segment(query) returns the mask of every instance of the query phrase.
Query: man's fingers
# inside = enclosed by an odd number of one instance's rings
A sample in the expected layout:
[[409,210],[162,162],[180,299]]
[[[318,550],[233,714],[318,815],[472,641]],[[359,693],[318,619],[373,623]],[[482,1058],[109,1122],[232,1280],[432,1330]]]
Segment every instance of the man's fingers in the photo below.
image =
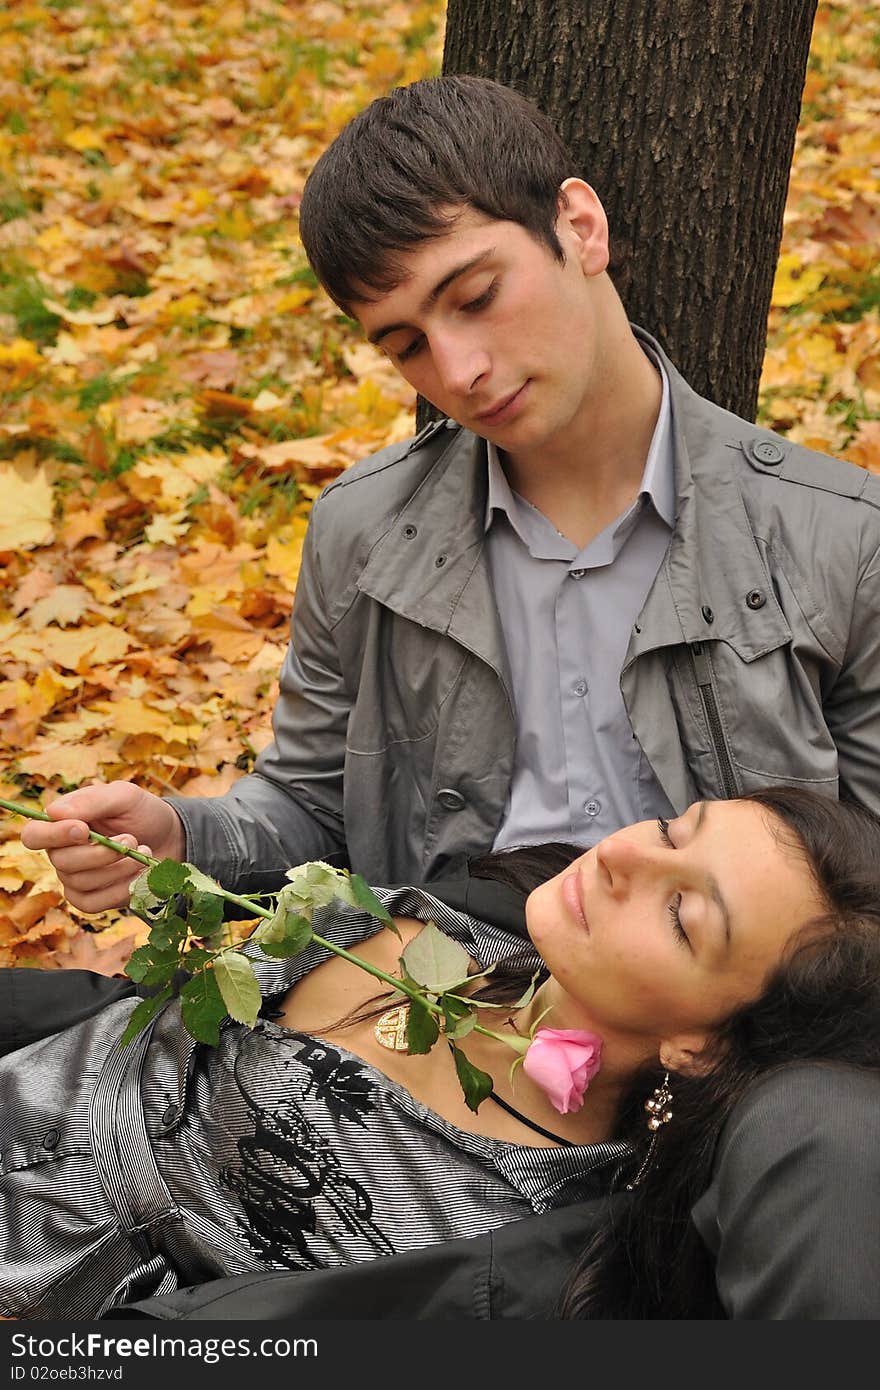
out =
[[77,789],[57,798],[46,806],[46,812],[53,820],[78,819],[93,823],[105,818],[123,816],[143,794],[134,784],[123,782],[104,783],[98,782]]
[[114,883],[101,889],[90,892],[81,892],[71,891],[66,893],[67,900],[77,909],[85,913],[94,914],[113,909],[126,910],[129,906],[128,879],[122,883]]
[[[78,845],[68,845],[51,851],[49,856],[54,868],[62,876],[77,875],[85,871],[95,871],[132,863],[115,851],[93,843]],[[136,848],[136,838],[129,836],[119,836],[119,842],[129,848]]]
[[66,820],[48,822],[36,821],[29,821],[22,830],[21,839],[27,849],[48,851],[75,844],[87,844],[89,835],[89,827],[86,822],[79,820]]
[[74,903],[85,895],[107,891],[112,893],[115,901],[119,900],[120,892],[127,890],[127,885],[141,870],[141,866],[128,860],[119,868],[110,868],[100,871],[81,873],[63,880],[65,895]]

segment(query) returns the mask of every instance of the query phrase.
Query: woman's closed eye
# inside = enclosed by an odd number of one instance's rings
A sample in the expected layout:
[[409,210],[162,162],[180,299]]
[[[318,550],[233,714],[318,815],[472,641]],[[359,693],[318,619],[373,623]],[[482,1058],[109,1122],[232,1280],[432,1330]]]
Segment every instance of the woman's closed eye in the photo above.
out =
[[[677,939],[691,950],[691,943],[683,927],[680,914],[682,899],[682,894],[678,891],[667,906],[667,910],[673,922],[673,929]],[[669,836],[669,820],[659,816],[657,822],[659,832],[663,843],[670,848],[675,848]]]

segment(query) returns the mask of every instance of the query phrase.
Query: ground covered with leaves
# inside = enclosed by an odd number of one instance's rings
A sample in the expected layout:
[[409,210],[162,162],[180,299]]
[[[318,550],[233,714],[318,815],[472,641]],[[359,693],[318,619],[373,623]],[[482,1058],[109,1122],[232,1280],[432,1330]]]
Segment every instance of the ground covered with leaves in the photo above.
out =
[[[444,6],[436,0],[338,0],[129,1],[7,0],[0,14],[0,712],[0,798],[37,805],[92,779],[130,778],[158,793],[219,794],[247,770],[266,741],[309,508],[320,487],[354,460],[413,432],[414,395],[317,288],[297,237],[297,208],[306,173],[336,131],[375,95],[439,69]],[[880,469],[880,5],[819,2],[761,384],[761,419],[795,439]],[[0,818],[0,962],[117,969],[131,949],[137,920],[115,914],[89,919],[66,906],[48,860],[19,846],[20,821]]]

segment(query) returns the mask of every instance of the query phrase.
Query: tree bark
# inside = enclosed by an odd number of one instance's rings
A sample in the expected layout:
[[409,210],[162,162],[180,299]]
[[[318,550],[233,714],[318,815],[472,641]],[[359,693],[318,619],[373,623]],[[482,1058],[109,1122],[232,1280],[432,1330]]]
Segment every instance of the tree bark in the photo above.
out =
[[791,162],[817,0],[603,0],[448,0],[443,71],[491,77],[526,94],[551,118],[573,154],[576,169],[598,192],[608,213],[612,240],[612,276],[632,320],[655,335],[694,388],[739,415],[754,419]]

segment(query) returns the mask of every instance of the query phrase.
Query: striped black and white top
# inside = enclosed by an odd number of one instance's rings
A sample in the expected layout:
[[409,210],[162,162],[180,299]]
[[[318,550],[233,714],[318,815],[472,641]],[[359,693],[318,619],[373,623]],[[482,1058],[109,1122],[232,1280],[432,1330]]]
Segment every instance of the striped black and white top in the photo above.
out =
[[[520,1217],[607,1193],[616,1183],[628,1150],[620,1143],[540,1147],[495,1140],[461,1130],[415,1100],[404,1088],[340,1045],[278,1026],[270,1018],[272,1000],[328,957],[314,942],[301,956],[276,962],[252,951],[266,1006],[254,1030],[227,1022],[216,1049],[196,1044],[183,1027],[176,1000],[166,1006],[152,1029],[123,1050],[116,1046],[136,999],[118,999],[91,1019],[0,1059],[0,1310],[7,1318],[92,1319],[123,1303],[220,1277],[265,1269],[311,1270],[349,1264],[493,1229]],[[539,961],[530,944],[505,929],[456,911],[420,888],[378,890],[390,913],[433,922],[465,946],[481,967],[502,959],[535,969]],[[318,932],[338,945],[352,946],[380,929],[374,918],[336,903],[314,919]]]

